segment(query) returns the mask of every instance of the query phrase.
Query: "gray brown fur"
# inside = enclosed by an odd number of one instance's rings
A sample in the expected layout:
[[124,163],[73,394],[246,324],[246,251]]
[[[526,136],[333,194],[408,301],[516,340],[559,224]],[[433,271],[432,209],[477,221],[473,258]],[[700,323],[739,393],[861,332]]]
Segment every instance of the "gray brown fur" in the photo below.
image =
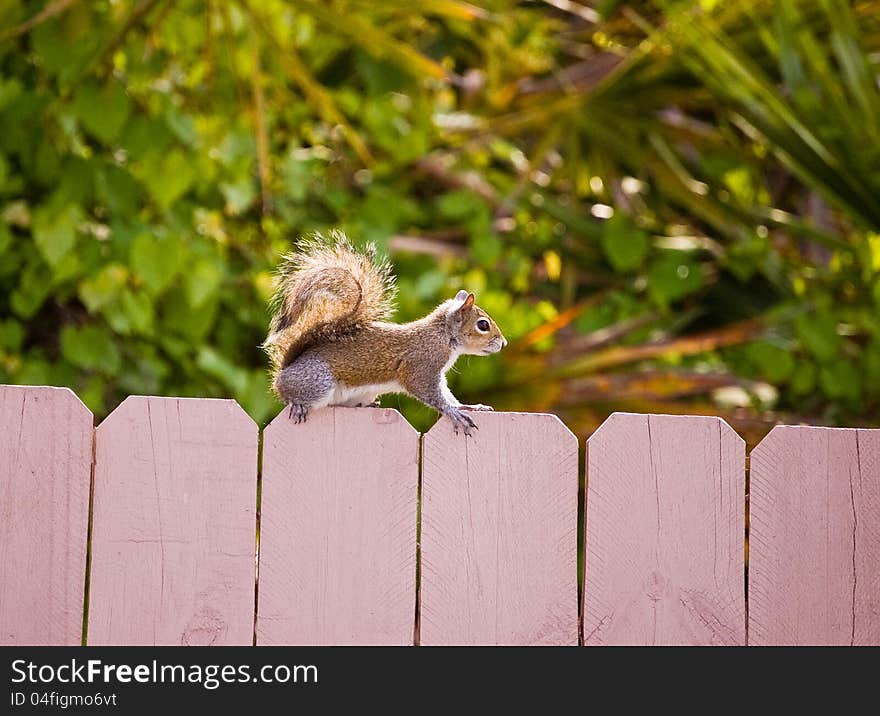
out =
[[[450,418],[456,431],[461,427],[467,435],[475,425],[463,410],[491,408],[482,405],[462,406],[447,388],[445,374],[460,354],[485,355],[499,351],[507,342],[492,319],[474,303],[474,296],[463,290],[422,319],[406,324],[396,324],[371,317],[388,314],[393,297],[393,282],[386,264],[377,263],[371,254],[358,254],[342,235],[334,235],[330,245],[312,242],[303,249],[308,253],[287,257],[289,270],[282,279],[281,291],[267,344],[276,366],[273,387],[298,421],[306,419],[309,408],[335,404],[351,405],[370,404],[381,392],[406,392]],[[306,273],[298,276],[296,266],[306,266]]]

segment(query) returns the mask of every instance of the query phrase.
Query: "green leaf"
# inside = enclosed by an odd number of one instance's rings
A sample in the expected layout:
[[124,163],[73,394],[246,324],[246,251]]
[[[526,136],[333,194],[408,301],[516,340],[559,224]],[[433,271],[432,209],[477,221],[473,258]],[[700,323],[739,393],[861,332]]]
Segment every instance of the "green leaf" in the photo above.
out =
[[866,391],[873,396],[880,395],[880,339],[874,339],[866,348],[863,360],[864,366],[863,372]]
[[15,352],[20,350],[24,337],[24,330],[21,323],[11,318],[0,322],[0,348]]
[[119,301],[115,301],[105,305],[101,312],[111,329],[117,334],[123,336],[129,336],[133,333],[131,323],[125,314]]
[[819,374],[820,384],[826,395],[833,398],[839,398],[857,402],[860,396],[862,388],[861,377],[853,364],[846,360],[838,360],[822,367]]
[[226,208],[227,212],[233,215],[241,214],[249,208],[253,202],[257,194],[256,188],[253,180],[249,176],[235,183],[220,183],[220,189],[226,202]]
[[172,109],[167,112],[165,116],[167,125],[174,134],[180,141],[189,146],[196,146],[199,138],[194,118],[189,114]]
[[757,342],[750,345],[747,350],[749,357],[761,376],[772,383],[781,383],[788,379],[794,369],[794,360],[790,352],[776,345],[766,342]]
[[142,116],[135,116],[125,126],[120,141],[134,160],[139,160],[154,153],[161,157],[173,137],[167,125],[160,120]]
[[105,203],[112,214],[123,217],[127,217],[136,213],[138,207],[141,190],[133,177],[124,169],[112,165],[108,165],[96,174],[95,180],[97,197]]
[[297,159],[291,152],[285,159],[282,169],[287,198],[294,202],[299,203],[303,201],[307,195],[313,172],[314,161],[304,161]]
[[474,257],[479,264],[485,266],[492,266],[499,258],[503,249],[503,244],[497,235],[490,231],[476,232],[471,235],[470,244],[470,248]]
[[212,348],[206,346],[199,349],[198,356],[196,361],[198,366],[209,375],[219,380],[231,391],[235,393],[242,393],[248,383],[248,375],[246,371]]
[[132,269],[143,281],[145,287],[155,295],[161,294],[175,277],[183,270],[184,247],[177,237],[161,237],[145,232],[140,234],[132,241],[130,252],[130,265]]
[[0,257],[5,253],[7,249],[12,243],[13,236],[7,225],[0,220]]
[[46,269],[42,262],[36,262],[28,265],[23,272],[18,286],[13,292],[10,299],[10,304],[13,310],[17,315],[26,320],[32,318],[43,304],[51,289],[51,285],[46,276]]
[[189,190],[196,178],[196,172],[192,159],[179,150],[174,150],[167,154],[150,153],[145,159],[136,166],[136,175],[143,181],[151,195],[161,209],[167,209],[179,198]]
[[124,87],[116,81],[111,81],[102,87],[92,83],[81,85],[77,90],[72,103],[72,109],[87,131],[102,142],[110,144],[118,137],[130,113],[130,103]]
[[127,281],[128,273],[126,267],[116,263],[106,265],[93,277],[84,280],[80,285],[78,295],[90,313],[94,313],[111,301],[115,299]]
[[796,333],[807,350],[823,362],[828,362],[838,356],[842,342],[841,338],[837,332],[837,322],[834,317],[826,312],[821,312],[816,314],[799,316],[795,322]]
[[183,289],[176,287],[164,297],[161,310],[163,322],[163,329],[167,329],[186,339],[192,343],[204,340],[214,323],[217,311],[217,304],[216,300],[210,300],[197,309],[191,307]]
[[668,254],[651,264],[648,274],[648,286],[649,292],[654,299],[662,305],[681,299],[702,287],[703,273],[701,266],[675,252]]
[[118,348],[111,335],[105,328],[95,325],[88,325],[77,327],[67,325],[61,330],[61,348],[63,356],[76,366],[89,370],[99,370],[110,375],[118,373],[121,366],[121,356]]
[[486,204],[473,193],[469,191],[460,190],[444,194],[437,202],[437,208],[442,218],[453,220],[460,220],[467,219],[479,214],[487,212]]
[[144,335],[151,335],[153,332],[154,312],[152,302],[146,293],[126,291],[121,298],[121,305],[124,312],[129,321],[132,328],[135,332]]
[[192,308],[199,308],[210,298],[215,296],[222,280],[222,269],[217,263],[209,260],[199,260],[186,275],[185,283],[188,301]]
[[69,205],[59,211],[44,206],[34,211],[32,231],[35,242],[40,251],[50,266],[56,266],[67,253],[73,248],[76,238],[76,230],[82,216],[80,208],[75,205]]
[[791,374],[790,384],[790,388],[793,394],[798,395],[805,395],[810,393],[814,390],[816,379],[816,370],[814,364],[807,362],[799,362]]
[[[72,3],[73,7],[66,10],[60,17],[37,23],[30,35],[31,46],[39,56],[38,64],[48,72],[60,75],[63,82],[75,76],[93,54],[99,41],[103,39],[95,29],[95,20],[90,7],[91,3]],[[47,9],[49,5],[44,4]]]
[[618,213],[604,223],[601,242],[603,250],[613,268],[618,272],[627,272],[632,271],[640,267],[649,250],[649,241],[648,234],[637,227],[623,215]]

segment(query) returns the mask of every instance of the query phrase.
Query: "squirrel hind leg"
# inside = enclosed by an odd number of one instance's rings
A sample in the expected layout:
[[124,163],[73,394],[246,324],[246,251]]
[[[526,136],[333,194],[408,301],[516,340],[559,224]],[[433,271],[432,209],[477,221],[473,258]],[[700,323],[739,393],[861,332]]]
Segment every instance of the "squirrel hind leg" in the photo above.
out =
[[308,412],[308,407],[302,404],[290,403],[288,407],[288,417],[293,420],[298,424],[306,421]]
[[336,383],[330,370],[326,363],[316,356],[302,355],[277,373],[274,382],[275,391],[287,406],[289,417],[299,423],[304,422],[310,409],[327,405],[334,391]]

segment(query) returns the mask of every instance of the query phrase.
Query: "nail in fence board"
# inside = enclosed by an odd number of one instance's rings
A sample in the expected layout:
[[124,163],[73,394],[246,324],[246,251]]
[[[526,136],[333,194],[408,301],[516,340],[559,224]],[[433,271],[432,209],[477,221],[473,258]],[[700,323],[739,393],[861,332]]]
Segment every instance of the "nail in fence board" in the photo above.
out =
[[256,425],[233,400],[147,397],[128,397],[97,429],[90,593],[87,640],[92,645],[251,645],[253,640],[257,458],[258,434]]
[[577,553],[578,446],[576,437],[552,414],[470,413],[479,428],[472,437],[454,435],[449,421],[442,417],[424,437],[423,457],[420,614],[421,645],[577,645]]
[[65,388],[9,386],[0,386],[0,645],[80,645],[81,639],[93,438],[93,416],[72,392]]
[[419,434],[395,409],[333,407],[312,411],[305,423],[296,424],[284,410],[264,431],[257,636],[258,645],[412,645],[415,607],[416,539]]
[[880,430],[827,428],[802,426],[778,426],[751,453],[749,564],[749,643],[757,645],[880,645]]
[[744,441],[720,418],[615,413],[588,439],[585,541],[584,637],[585,645],[625,644],[710,645],[745,644],[744,581]]

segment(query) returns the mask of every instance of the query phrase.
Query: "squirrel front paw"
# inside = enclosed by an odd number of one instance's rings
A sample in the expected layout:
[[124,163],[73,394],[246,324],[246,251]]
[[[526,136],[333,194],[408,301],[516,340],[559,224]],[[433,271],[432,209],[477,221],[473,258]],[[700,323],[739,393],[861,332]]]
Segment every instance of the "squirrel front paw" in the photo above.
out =
[[298,404],[290,403],[288,412],[289,418],[294,420],[297,424],[305,422],[307,418],[308,407],[302,404]]
[[494,408],[492,406],[481,404],[463,404],[458,407],[462,410],[477,411],[494,411]]
[[478,427],[472,419],[462,412],[461,408],[455,407],[450,407],[444,412],[451,419],[454,434],[458,434],[460,428],[466,436],[472,436],[471,429],[478,429]]

